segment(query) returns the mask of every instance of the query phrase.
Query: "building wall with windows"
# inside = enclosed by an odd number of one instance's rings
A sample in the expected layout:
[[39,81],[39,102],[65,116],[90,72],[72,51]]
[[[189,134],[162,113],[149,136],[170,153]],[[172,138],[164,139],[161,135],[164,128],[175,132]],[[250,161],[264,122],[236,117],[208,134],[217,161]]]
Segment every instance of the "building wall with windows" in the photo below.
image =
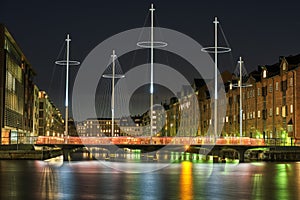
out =
[[33,130],[31,135],[29,139],[30,141],[30,143],[34,143],[35,140],[36,142],[36,138],[39,134],[39,88],[35,85],[34,84],[33,104]]
[[[294,56],[280,57],[280,61],[273,65],[259,66],[257,71],[251,72],[243,84],[250,87],[242,87],[242,103],[243,107],[242,122],[242,135],[248,137],[264,138],[265,140],[276,141],[270,139],[278,139],[279,142],[285,141],[287,144],[291,140],[300,140],[300,125],[298,122],[300,118],[300,109],[297,103],[300,99],[297,93],[300,88],[299,76],[300,72],[300,55]],[[228,83],[226,86],[227,108],[222,135],[227,136],[239,136],[239,130],[240,122],[239,118],[240,106],[239,97],[240,93],[239,88],[230,87]],[[211,115],[209,107],[211,100],[205,86],[198,89],[198,96],[200,107],[200,119],[199,123],[201,127],[201,135],[207,135],[207,126],[211,124]],[[237,83],[238,78],[233,75],[230,83]]]
[[[112,122],[111,118],[90,118],[84,121],[85,131],[85,136],[95,137],[98,136],[104,137],[105,136],[110,137],[112,134]],[[122,136],[121,129],[120,131],[119,124],[120,120],[119,119],[115,119],[114,122],[114,136]]]
[[39,113],[38,111],[39,123],[38,121],[39,128],[38,135],[41,136],[54,136],[63,137],[64,133],[64,121],[61,114],[59,110],[53,103],[45,91],[39,91]]
[[128,117],[124,117],[120,118],[120,124],[119,124],[121,131],[122,134],[128,136],[143,136],[142,118],[141,116],[130,116]]
[[22,143],[26,143],[27,137],[32,135],[33,129],[33,91],[34,89],[33,78],[35,74],[28,61],[18,46],[16,42],[8,31],[4,25],[0,25],[0,80],[0,113],[1,121],[0,119],[1,131],[1,144]]

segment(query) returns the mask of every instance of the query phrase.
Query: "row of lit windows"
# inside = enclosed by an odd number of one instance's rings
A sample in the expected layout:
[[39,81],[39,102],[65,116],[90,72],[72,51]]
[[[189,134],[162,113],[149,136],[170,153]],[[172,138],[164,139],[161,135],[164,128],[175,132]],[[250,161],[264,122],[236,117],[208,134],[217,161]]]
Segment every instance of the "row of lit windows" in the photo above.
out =
[[[286,117],[288,113],[287,114],[286,106],[282,106],[281,110],[282,116],[282,117]],[[247,115],[247,119],[255,119],[255,114],[256,112],[248,112]],[[210,119],[206,121],[204,121],[204,124],[208,125],[209,123],[211,126],[212,120]],[[229,117],[227,116],[221,121],[225,122],[229,122]],[[260,110],[258,111],[257,112],[257,118],[261,118],[261,111]],[[280,108],[278,107],[276,107],[276,114],[277,116],[281,113],[279,113]],[[293,111],[293,105],[290,105],[290,112],[292,115]],[[234,115],[233,117],[233,121],[236,121],[238,116],[240,115]],[[273,111],[271,107],[269,114],[269,116],[271,116],[273,115]],[[244,112],[242,117],[244,121],[246,118],[246,116]]]

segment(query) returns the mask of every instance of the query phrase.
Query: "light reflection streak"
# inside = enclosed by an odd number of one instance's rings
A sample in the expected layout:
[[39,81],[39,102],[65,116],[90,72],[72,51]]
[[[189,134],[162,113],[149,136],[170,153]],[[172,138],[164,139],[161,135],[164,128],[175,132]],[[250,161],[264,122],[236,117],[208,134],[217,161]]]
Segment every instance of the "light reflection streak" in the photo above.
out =
[[40,189],[41,199],[48,199],[50,200],[59,199],[59,185],[58,178],[56,173],[51,166],[47,165],[46,164],[42,171],[40,185]]
[[290,199],[289,195],[288,178],[288,173],[290,173],[290,164],[277,164],[276,166],[277,170],[275,179],[276,187],[276,197],[278,197],[278,199]]
[[252,199],[262,199],[263,191],[262,193],[263,188],[262,181],[263,183],[262,178],[262,174],[255,174],[252,178]]
[[180,198],[183,200],[189,200],[193,199],[193,174],[192,169],[193,165],[191,162],[185,161],[181,163],[182,166],[180,176]]

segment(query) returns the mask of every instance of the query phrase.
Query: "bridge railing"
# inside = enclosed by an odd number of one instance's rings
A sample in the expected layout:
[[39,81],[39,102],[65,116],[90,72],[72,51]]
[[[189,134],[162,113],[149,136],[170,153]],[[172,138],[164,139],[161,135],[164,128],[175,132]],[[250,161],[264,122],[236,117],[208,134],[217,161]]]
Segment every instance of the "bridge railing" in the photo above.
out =
[[168,144],[172,145],[256,145],[254,146],[261,145],[265,145],[264,139],[258,139],[246,137],[224,137],[215,139],[211,137],[59,137],[43,136],[39,136],[37,140],[36,144],[141,144],[164,145]]

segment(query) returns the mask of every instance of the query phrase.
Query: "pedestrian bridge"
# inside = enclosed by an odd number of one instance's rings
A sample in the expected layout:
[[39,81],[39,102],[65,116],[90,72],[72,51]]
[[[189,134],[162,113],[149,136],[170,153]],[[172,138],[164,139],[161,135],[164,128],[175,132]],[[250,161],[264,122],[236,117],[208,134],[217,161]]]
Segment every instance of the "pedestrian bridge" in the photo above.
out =
[[[40,137],[35,145],[46,146],[56,146],[62,148],[65,154],[75,149],[90,148],[98,148],[105,149],[110,152],[116,152],[121,149],[139,150],[142,152],[163,152],[161,151],[170,152],[187,152],[194,153],[217,156],[221,156],[222,152],[232,150],[238,153],[240,162],[244,162],[245,158],[245,152],[248,150],[260,148],[261,149],[266,149],[274,148],[274,146],[266,145],[263,139],[256,139],[244,137],[243,138],[235,137],[219,138],[214,142],[213,138],[203,137],[69,137],[65,138],[51,137]],[[288,150],[292,148],[296,151],[300,151],[300,147],[296,146],[280,146],[280,147]]]

